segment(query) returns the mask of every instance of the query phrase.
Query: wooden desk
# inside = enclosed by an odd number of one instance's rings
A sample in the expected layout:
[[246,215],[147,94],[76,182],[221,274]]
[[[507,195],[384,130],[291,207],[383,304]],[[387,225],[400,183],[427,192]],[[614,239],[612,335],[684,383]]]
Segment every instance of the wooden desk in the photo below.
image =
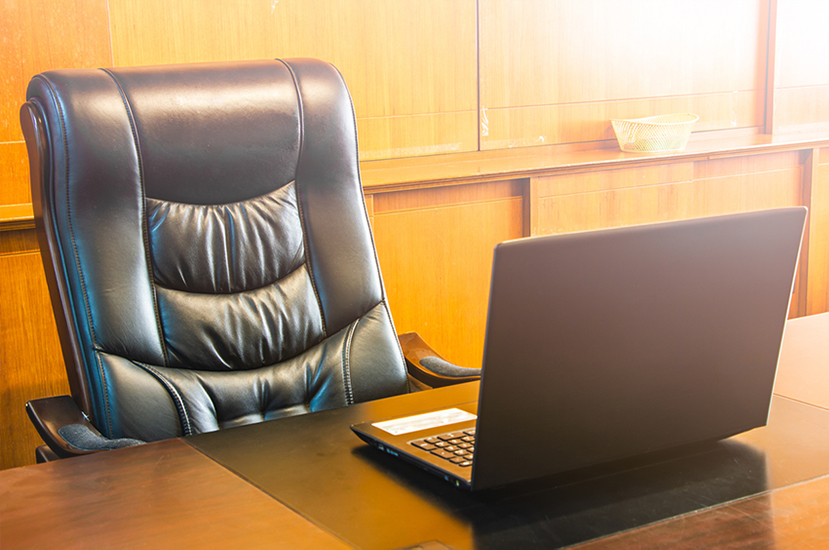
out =
[[180,440],[169,440],[138,447],[0,472],[0,548],[7,550],[19,548],[204,548],[225,547],[248,548],[348,548],[344,544]]
[[[67,547],[237,547],[336,548],[347,544],[367,548],[391,548],[438,540],[451,548],[536,546],[548,548],[586,541],[585,548],[704,547],[732,544],[804,548],[824,546],[829,538],[829,479],[829,406],[805,404],[805,400],[827,395],[829,314],[791,321],[786,332],[770,425],[686,455],[665,455],[604,470],[599,477],[581,477],[477,495],[461,492],[435,478],[370,449],[340,428],[350,420],[397,409],[403,401],[415,409],[428,406],[434,395],[407,396],[218,433],[0,472],[0,545],[4,550],[49,544]],[[464,385],[436,393],[450,399],[475,398],[474,386]],[[194,449],[193,445],[232,467],[233,473]]]

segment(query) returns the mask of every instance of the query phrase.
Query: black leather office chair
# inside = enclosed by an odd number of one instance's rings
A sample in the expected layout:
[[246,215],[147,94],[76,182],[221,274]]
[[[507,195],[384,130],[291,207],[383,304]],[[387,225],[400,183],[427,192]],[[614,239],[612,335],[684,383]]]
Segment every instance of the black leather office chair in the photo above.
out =
[[[341,75],[330,65],[314,59],[45,72],[32,78],[20,115],[29,154],[36,225],[72,395],[29,402],[28,413],[51,450],[61,458],[107,448],[205,432],[409,392],[406,365],[388,308],[360,184],[355,119],[351,100]],[[478,369],[424,371],[419,351],[413,371],[430,385],[474,379]],[[39,461],[53,456],[41,447]]]

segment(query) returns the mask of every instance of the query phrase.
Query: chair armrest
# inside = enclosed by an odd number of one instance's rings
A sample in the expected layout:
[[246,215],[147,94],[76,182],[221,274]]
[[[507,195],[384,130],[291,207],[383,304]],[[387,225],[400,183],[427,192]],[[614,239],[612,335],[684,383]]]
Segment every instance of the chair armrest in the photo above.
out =
[[398,336],[406,361],[409,375],[421,382],[431,387],[441,387],[480,379],[480,369],[461,367],[448,362],[426,343],[417,333],[409,332]]
[[83,451],[72,447],[59,433],[60,428],[74,424],[84,425],[91,430],[94,434],[101,435],[97,430],[88,420],[72,398],[66,395],[32,400],[26,403],[26,410],[38,433],[51,450],[61,458],[66,458],[88,454],[99,451]]

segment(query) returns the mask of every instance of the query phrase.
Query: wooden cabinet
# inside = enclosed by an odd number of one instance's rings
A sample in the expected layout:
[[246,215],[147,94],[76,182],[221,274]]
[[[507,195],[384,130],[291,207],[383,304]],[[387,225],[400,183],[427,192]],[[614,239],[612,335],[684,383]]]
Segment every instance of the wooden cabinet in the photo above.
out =
[[506,153],[450,156],[427,165],[420,159],[363,163],[363,175],[377,247],[392,312],[399,332],[416,330],[449,360],[462,365],[479,367],[482,359],[492,248],[500,241],[523,236],[552,234],[798,205],[811,208],[789,316],[829,312],[829,148],[804,147],[797,144],[775,146],[770,139],[756,136],[733,141],[730,150],[709,150],[724,144],[692,144],[688,153],[665,156],[625,155],[613,150],[565,152],[555,148],[536,148],[536,154]]

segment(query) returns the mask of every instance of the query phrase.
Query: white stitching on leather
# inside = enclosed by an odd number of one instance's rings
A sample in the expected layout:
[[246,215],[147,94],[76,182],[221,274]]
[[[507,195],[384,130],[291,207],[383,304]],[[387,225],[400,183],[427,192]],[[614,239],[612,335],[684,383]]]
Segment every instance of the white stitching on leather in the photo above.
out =
[[350,405],[354,404],[353,390],[351,377],[350,362],[350,351],[353,335],[361,319],[360,317],[349,326],[349,327],[344,344],[342,365],[344,390],[345,390],[346,404]]

